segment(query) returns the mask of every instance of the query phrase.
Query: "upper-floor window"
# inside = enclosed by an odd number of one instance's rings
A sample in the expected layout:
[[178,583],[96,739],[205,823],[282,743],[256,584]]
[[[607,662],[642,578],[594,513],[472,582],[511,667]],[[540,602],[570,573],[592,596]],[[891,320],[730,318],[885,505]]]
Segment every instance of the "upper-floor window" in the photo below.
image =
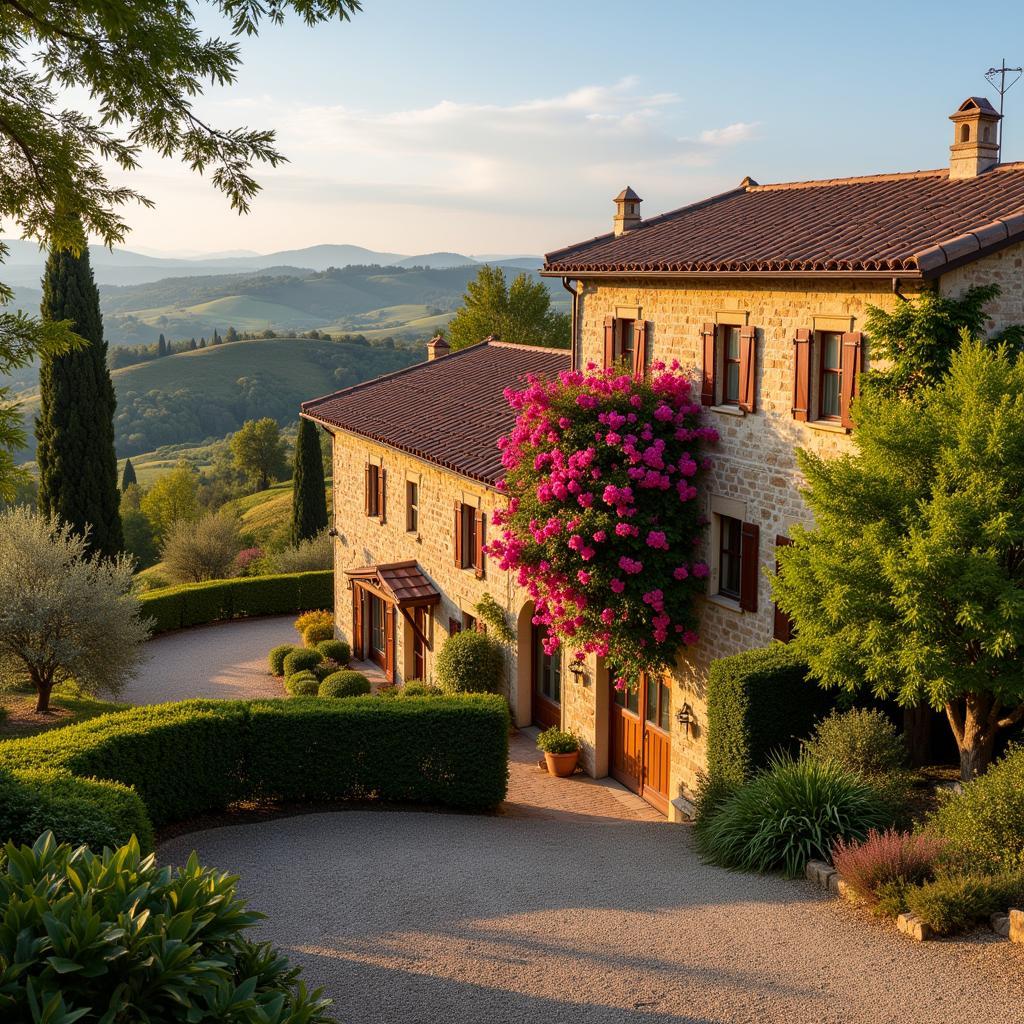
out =
[[712,523],[709,592],[711,596],[742,611],[757,612],[760,577],[759,526],[745,520],[745,503],[736,500],[711,495]]
[[858,332],[817,331],[806,328],[797,330],[793,339],[794,361],[794,376],[792,414],[797,421],[821,420],[852,428],[852,406],[859,392],[859,376],[862,368],[863,356],[862,334]]
[[365,487],[364,502],[365,514],[369,517],[378,517],[383,524],[385,520],[386,500],[386,470],[382,466],[368,463],[365,468]]
[[705,406],[734,405],[744,412],[754,412],[756,408],[756,390],[757,328],[750,325],[720,324],[709,322],[702,327],[702,368],[701,401]]
[[741,584],[742,552],[742,523],[738,519],[724,515],[719,517],[719,570],[718,593],[734,600],[739,600]]
[[718,329],[719,333],[719,348],[723,370],[721,404],[738,405],[740,398],[741,364],[740,327],[729,325],[720,325]]
[[820,342],[819,390],[819,418],[839,420],[841,415],[842,358],[843,352],[842,334],[838,332],[821,332],[819,336]]
[[605,318],[604,337],[604,367],[623,366],[639,376],[645,373],[648,365],[647,334],[647,321],[629,317],[614,317],[610,316]]
[[406,485],[406,530],[409,532],[418,532],[419,506],[419,486],[417,482],[412,480],[407,480]]
[[484,578],[484,553],[486,517],[481,510],[467,503],[456,501],[454,508],[453,546],[455,566],[465,569],[473,569],[477,578]]

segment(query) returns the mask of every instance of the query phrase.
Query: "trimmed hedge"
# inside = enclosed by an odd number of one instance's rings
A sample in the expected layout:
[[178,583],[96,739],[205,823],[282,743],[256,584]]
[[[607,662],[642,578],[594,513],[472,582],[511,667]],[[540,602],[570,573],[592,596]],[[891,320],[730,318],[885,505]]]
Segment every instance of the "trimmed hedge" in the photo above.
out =
[[768,764],[772,754],[778,751],[797,753],[801,739],[808,737],[817,722],[833,708],[833,698],[807,678],[808,666],[788,645],[777,643],[765,648],[752,650],[711,662],[707,689],[707,768],[710,778],[719,782],[742,783]]
[[220,580],[163,588],[141,595],[141,616],[152,620],[153,635],[168,631],[231,618],[292,613],[309,609],[329,608],[333,606],[333,570]]
[[[464,809],[486,809],[502,802],[507,788],[508,706],[501,696],[478,696],[400,701],[369,697],[330,701],[314,697],[261,701],[194,701],[134,708],[33,737],[0,743],[0,828],[52,827],[60,840],[83,841],[96,846],[126,841],[133,832],[144,845],[152,845],[152,827],[225,809],[232,802],[246,798],[270,798],[290,801],[376,799],[443,804]],[[19,783],[30,786],[35,807],[25,808]]]

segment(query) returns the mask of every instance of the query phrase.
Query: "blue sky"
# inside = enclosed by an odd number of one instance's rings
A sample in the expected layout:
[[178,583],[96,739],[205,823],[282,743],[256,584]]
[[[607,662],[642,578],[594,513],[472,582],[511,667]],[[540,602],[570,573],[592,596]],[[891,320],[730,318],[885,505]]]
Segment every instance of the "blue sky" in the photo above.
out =
[[[158,204],[156,211],[131,211],[129,247],[166,251],[271,250],[327,242],[347,242],[389,251],[540,252],[608,230],[612,197],[628,182],[642,195],[647,216],[731,187],[748,174],[762,182],[938,167],[947,161],[952,128],[946,117],[967,94],[987,95],[983,72],[994,63],[1024,64],[1024,4],[996,1],[974,8],[951,2],[778,3],[590,2],[365,0],[365,10],[348,23],[307,28],[296,19],[242,44],[245,65],[235,87],[211,90],[198,107],[218,124],[274,127],[290,165],[257,174],[265,187],[249,217],[239,219],[203,180],[194,181],[171,162],[149,159],[138,183]],[[1003,157],[1024,160],[1024,80],[1008,94]]]

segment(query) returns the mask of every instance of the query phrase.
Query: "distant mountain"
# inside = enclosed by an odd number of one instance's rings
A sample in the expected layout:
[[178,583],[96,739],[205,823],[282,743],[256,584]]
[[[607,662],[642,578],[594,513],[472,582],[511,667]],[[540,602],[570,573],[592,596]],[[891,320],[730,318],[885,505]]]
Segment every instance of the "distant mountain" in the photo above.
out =
[[470,257],[456,253],[446,252],[435,252],[396,259],[389,265],[397,267],[425,267],[438,269],[472,265],[476,265],[477,261]]

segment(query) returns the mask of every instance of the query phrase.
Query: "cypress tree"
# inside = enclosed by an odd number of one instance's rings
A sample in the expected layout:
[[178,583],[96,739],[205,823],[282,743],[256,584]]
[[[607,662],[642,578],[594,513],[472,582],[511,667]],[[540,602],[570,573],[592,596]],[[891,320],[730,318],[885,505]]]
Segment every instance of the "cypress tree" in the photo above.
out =
[[297,547],[301,541],[310,539],[326,529],[328,523],[322,455],[316,426],[308,419],[300,418],[294,458],[291,544]]
[[121,484],[121,492],[124,493],[128,487],[137,483],[137,476],[130,459],[128,458],[123,469]]
[[82,534],[88,529],[88,550],[109,557],[123,550],[113,424],[116,399],[107,365],[99,298],[92,274],[88,250],[83,237],[80,256],[68,250],[50,252],[43,276],[42,319],[52,321],[71,320],[74,331],[88,343],[82,349],[58,356],[44,356],[40,369],[40,411],[36,422],[37,456],[39,476],[38,507],[43,514],[58,516]]
[[158,341],[158,349],[157,354],[158,358],[163,357],[167,354],[167,347],[164,334],[160,333]]
[[193,337],[189,343],[189,350],[197,350],[197,345],[196,341]]
[[[205,338],[202,338],[198,345],[198,349],[206,349],[206,343]],[[193,337],[192,341],[194,342],[195,340]]]

